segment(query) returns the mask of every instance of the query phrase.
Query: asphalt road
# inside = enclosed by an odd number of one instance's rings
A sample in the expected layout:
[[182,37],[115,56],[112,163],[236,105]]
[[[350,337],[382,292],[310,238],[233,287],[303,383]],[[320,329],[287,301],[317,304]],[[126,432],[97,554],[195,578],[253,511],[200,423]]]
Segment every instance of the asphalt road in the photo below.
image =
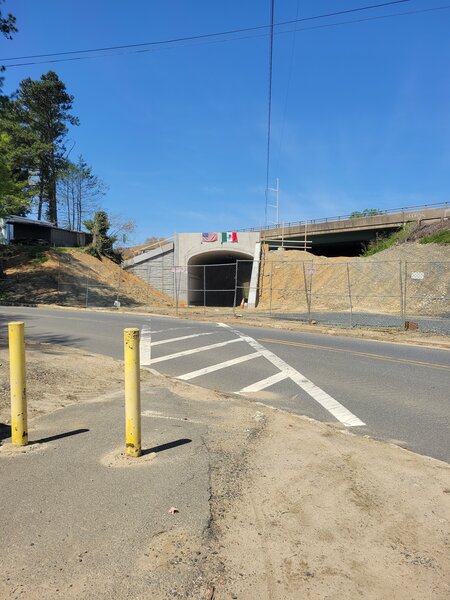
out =
[[142,331],[141,363],[169,375],[187,380],[202,386],[241,394],[255,400],[316,419],[349,428],[352,432],[396,442],[414,451],[450,462],[449,426],[450,384],[450,350],[439,349],[265,328],[239,327],[235,329],[216,324],[155,316],[48,309],[1,307],[0,312],[0,340],[6,336],[6,323],[11,320],[25,320],[27,337],[40,341],[67,345],[122,359],[122,332],[124,327],[139,327]]

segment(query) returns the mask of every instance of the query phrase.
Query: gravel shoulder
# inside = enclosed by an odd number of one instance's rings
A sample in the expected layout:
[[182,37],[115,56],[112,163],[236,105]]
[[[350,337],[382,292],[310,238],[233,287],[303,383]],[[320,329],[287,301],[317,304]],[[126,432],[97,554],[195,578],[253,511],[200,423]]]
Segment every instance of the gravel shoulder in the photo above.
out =
[[[206,423],[207,431],[202,441],[208,452],[210,485],[209,494],[210,523],[203,531],[193,528],[188,515],[181,513],[167,525],[167,514],[160,532],[130,554],[130,572],[140,585],[125,592],[118,580],[116,596],[110,574],[95,574],[106,583],[93,597],[163,600],[167,598],[283,600],[328,598],[342,600],[392,598],[403,600],[443,600],[449,597],[450,550],[449,546],[450,486],[450,465],[388,444],[354,435],[330,425],[314,421],[143,371],[142,386],[149,391],[165,387],[178,396],[188,418]],[[30,343],[27,348],[29,410],[32,431],[33,418],[119,391],[123,384],[122,361],[54,345]],[[9,424],[8,360],[6,347],[0,345],[0,423]],[[9,576],[15,578],[16,588],[1,580],[1,598],[15,598],[28,561],[25,548],[24,557]],[[27,594],[30,599],[49,598],[41,590]],[[89,579],[80,566],[80,580]],[[82,592],[81,585],[65,597]]]

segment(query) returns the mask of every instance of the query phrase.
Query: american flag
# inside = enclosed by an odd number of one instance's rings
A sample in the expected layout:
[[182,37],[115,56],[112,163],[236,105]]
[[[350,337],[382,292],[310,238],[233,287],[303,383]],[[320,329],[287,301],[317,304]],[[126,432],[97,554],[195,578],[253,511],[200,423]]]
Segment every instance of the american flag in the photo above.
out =
[[202,234],[202,242],[214,242],[218,240],[218,236],[217,232],[205,232],[203,233]]

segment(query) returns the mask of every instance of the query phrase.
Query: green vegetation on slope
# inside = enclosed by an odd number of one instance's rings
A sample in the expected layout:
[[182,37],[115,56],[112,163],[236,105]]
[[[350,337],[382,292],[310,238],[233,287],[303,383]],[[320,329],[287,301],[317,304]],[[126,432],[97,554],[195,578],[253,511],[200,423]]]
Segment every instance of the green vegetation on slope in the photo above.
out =
[[450,244],[450,230],[442,230],[432,235],[426,236],[418,241],[422,244],[434,243],[443,245]]
[[409,222],[404,225],[400,230],[393,233],[387,237],[383,237],[369,243],[368,247],[363,251],[362,256],[371,256],[377,253],[387,249],[395,245],[405,242],[410,234],[415,224],[414,222]]

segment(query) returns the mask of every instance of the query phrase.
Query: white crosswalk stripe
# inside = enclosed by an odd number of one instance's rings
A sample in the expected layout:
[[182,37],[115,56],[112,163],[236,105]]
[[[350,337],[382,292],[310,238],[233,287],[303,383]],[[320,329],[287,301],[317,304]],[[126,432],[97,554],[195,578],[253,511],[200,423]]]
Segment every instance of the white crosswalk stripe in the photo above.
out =
[[225,346],[231,344],[244,341],[240,338],[234,338],[234,339],[223,342],[218,343],[205,346],[184,351],[179,352],[152,359],[149,364],[154,364],[193,354],[206,351]]
[[218,334],[217,333],[216,331],[212,332],[208,332],[193,334],[188,335],[174,338],[166,339],[150,343],[152,347],[166,344],[184,340],[188,339],[195,338],[202,336]]
[[247,386],[242,389],[237,393],[257,392],[265,389],[270,386],[283,380],[288,378],[287,374],[283,372],[279,372],[271,376]]
[[139,347],[140,355],[140,365],[145,366],[149,365],[151,360],[151,335],[150,324],[142,327],[140,334],[140,349]]
[[267,349],[254,339],[225,324],[219,324],[223,327],[234,333],[256,350],[269,361],[283,372],[293,381],[329,412],[339,421],[348,427],[363,426],[366,424],[358,418],[345,407],[323,390],[317,386],[298,371],[289,365],[283,360]]
[[255,352],[211,365],[177,376],[178,379],[186,381],[240,364],[258,357],[263,357],[277,368],[279,372],[242,388],[238,393],[242,394],[261,391],[284,380],[289,379],[296,384],[339,421],[348,427],[361,426],[366,424],[326,392],[317,386],[298,371],[254,339],[223,323],[216,323],[220,328],[236,335],[233,339],[177,352],[154,358],[151,357],[152,347],[162,346],[168,344],[218,333],[218,331],[195,333],[153,342],[150,323],[142,328],[140,344],[141,360],[141,366],[148,366],[216,349],[240,342],[246,342]]
[[260,356],[259,351],[254,353],[233,359],[194,371],[185,374],[177,377],[177,379],[184,380],[188,380],[216,371],[235,365],[242,363]]

